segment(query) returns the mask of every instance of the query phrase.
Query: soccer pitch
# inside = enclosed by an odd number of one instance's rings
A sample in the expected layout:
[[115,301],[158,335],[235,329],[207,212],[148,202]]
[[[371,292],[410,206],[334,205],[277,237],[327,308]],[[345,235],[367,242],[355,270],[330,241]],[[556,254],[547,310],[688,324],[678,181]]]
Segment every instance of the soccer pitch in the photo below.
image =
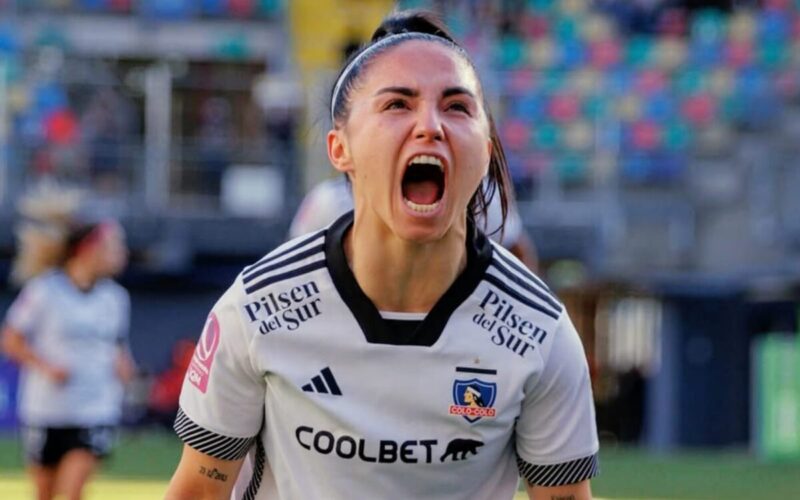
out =
[[[84,496],[86,500],[139,500],[162,499],[166,488],[167,481],[128,480],[120,479],[102,478],[92,482]],[[31,484],[21,475],[10,477],[0,477],[0,497],[4,500],[28,500],[35,497]]]
[[[730,500],[760,498],[800,498],[800,462],[773,464],[760,463],[743,451],[722,452],[718,451],[687,452],[664,455],[653,455],[638,449],[622,448],[606,445],[601,448],[601,475],[591,483],[596,499],[633,500],[679,499],[692,500]],[[167,432],[128,432],[122,436],[113,456],[107,461],[87,492],[85,500],[146,500],[162,498],[169,478],[178,460],[181,444],[175,435]],[[32,490],[24,475],[18,442],[15,436],[0,436],[0,500],[28,500],[33,497]],[[521,492],[514,500],[527,498]]]
[[[129,480],[106,478],[101,478],[91,483],[85,495],[85,500],[139,500],[162,499],[167,485],[166,481]],[[0,497],[4,500],[27,500],[34,498],[33,489],[23,476],[14,477],[0,477]],[[528,497],[522,493],[518,493],[513,500],[524,500]]]

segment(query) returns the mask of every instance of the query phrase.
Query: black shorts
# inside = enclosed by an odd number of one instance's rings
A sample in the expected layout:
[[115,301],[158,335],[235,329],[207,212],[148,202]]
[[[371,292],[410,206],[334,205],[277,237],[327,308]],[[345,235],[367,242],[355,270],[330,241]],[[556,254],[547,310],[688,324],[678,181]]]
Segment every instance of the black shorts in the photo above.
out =
[[116,437],[115,427],[109,426],[81,427],[47,427],[21,426],[22,448],[26,460],[30,463],[45,466],[56,466],[69,451],[77,449],[84,449],[89,451],[97,458],[107,457],[110,453]]

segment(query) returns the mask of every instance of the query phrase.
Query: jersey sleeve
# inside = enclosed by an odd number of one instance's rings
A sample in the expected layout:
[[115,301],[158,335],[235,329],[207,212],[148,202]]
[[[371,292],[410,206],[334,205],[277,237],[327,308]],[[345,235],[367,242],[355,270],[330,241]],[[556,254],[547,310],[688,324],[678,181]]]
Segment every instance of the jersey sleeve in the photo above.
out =
[[545,361],[543,370],[527,391],[516,429],[516,447],[518,464],[521,476],[534,486],[557,486],[576,483],[595,476],[599,471],[597,455],[599,448],[588,366],[580,339],[568,316],[565,312],[558,322],[552,345]]
[[37,279],[28,283],[21,291],[10,307],[6,314],[5,323],[12,328],[29,337],[37,328],[38,323],[44,315],[46,304],[45,287],[41,286],[41,282]]
[[266,385],[264,379],[254,367],[250,353],[250,339],[241,322],[235,297],[235,284],[216,304],[209,315],[186,374],[180,397],[180,406],[174,427],[177,434],[189,446],[212,457],[227,460],[243,459],[262,426]]

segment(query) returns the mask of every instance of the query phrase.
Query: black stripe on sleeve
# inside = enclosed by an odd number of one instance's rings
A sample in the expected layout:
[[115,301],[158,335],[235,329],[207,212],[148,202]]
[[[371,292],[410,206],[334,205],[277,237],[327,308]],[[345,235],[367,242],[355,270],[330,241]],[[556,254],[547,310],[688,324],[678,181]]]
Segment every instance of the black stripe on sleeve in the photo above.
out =
[[289,248],[280,252],[273,254],[269,254],[250,266],[244,269],[244,274],[248,275],[259,267],[273,261],[298,249],[306,245],[324,235],[325,230],[321,230],[316,232]]
[[491,264],[505,276],[519,286],[545,302],[559,313],[562,311],[562,305],[550,295],[533,286],[530,281],[526,280],[524,276],[516,273],[512,271],[501,262],[495,259]]
[[250,286],[245,289],[246,293],[250,294],[269,285],[306,274],[319,269],[326,267],[326,259],[322,259],[283,273],[270,276]]
[[174,430],[183,442],[198,451],[218,459],[229,460],[236,460],[244,458],[256,437],[240,438],[221,435],[205,429],[195,423],[179,408],[174,426]]
[[518,457],[517,462],[521,477],[528,481],[532,485],[547,487],[559,486],[577,483],[596,476],[599,472],[599,463],[597,453],[593,455],[558,464],[544,465],[536,465],[529,463]]
[[484,277],[485,280],[504,292],[513,297],[520,302],[545,314],[557,320],[559,317],[559,313],[551,310],[543,305],[535,302],[531,299],[523,296],[518,292],[508,286],[499,278],[491,274],[486,274]]
[[243,283],[247,284],[262,275],[269,272],[289,265],[300,261],[324,250],[324,243],[319,243],[321,244],[309,248],[301,252],[297,253],[277,262],[274,262],[258,269],[255,269],[251,272],[243,277]]
[[540,289],[548,294],[554,300],[558,301],[557,297],[555,296],[547,285],[531,271],[516,263],[505,255],[500,251],[495,251],[493,255],[515,270],[520,274],[528,278],[536,284]]

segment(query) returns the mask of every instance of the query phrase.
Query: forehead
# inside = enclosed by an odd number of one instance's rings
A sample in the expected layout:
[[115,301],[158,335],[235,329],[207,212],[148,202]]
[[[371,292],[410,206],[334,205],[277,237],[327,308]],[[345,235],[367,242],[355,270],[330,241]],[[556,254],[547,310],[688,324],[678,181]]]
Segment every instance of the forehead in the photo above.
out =
[[374,57],[367,66],[362,76],[362,85],[366,88],[378,88],[386,86],[399,86],[415,88],[427,86],[441,87],[460,86],[472,91],[476,96],[481,93],[480,85],[474,70],[462,54],[450,47],[438,42],[427,40],[409,40],[392,47]]

